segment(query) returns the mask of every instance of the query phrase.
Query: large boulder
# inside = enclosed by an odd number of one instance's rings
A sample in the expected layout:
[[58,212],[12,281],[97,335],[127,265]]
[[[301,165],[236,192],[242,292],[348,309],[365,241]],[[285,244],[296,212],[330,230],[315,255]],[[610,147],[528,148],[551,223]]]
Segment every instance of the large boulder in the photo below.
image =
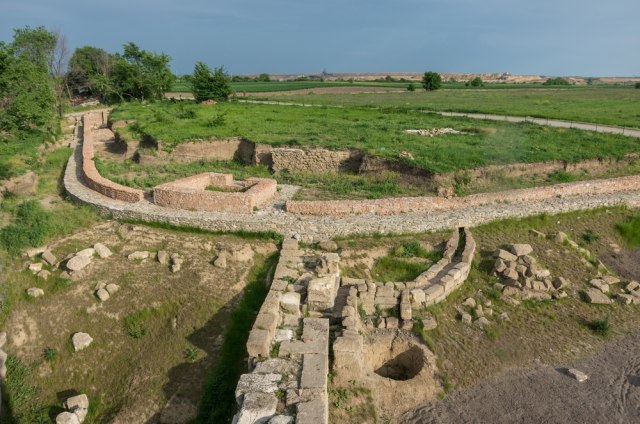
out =
[[68,398],[65,402],[63,406],[70,412],[77,416],[80,423],[82,423],[86,417],[88,412],[89,406],[89,401],[87,395],[82,394]]
[[131,260],[141,260],[149,258],[150,254],[148,251],[135,251],[128,255],[128,259]]
[[53,266],[57,263],[57,259],[50,250],[45,250],[42,254],[42,258],[48,265]]
[[77,415],[67,411],[60,413],[56,418],[56,424],[80,424],[80,421]]
[[27,289],[27,294],[29,297],[36,298],[43,296],[44,296],[45,293],[44,292],[41,288],[31,288]]
[[494,258],[498,259],[502,259],[504,261],[509,261],[514,262],[517,260],[517,256],[503,249],[497,249],[493,254]]
[[93,247],[93,248],[100,258],[106,258],[111,256],[112,254],[111,250],[108,247],[101,243],[96,243]]
[[588,303],[599,304],[611,304],[612,300],[600,290],[595,288],[590,288],[585,291],[585,297]]
[[509,250],[515,255],[519,257],[522,256],[528,255],[533,252],[533,248],[528,244],[513,244],[509,246]]
[[89,334],[81,332],[77,332],[72,337],[72,343],[75,351],[77,352],[86,348],[92,344],[93,338]]
[[88,256],[78,256],[76,255],[67,261],[66,268],[70,271],[79,271],[83,269],[87,266],[92,262],[92,257]]

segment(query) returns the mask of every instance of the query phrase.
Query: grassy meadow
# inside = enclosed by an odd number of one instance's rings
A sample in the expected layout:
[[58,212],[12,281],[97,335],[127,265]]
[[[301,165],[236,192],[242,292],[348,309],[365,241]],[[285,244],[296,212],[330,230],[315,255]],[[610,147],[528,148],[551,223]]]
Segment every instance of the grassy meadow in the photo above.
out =
[[443,89],[431,92],[426,92],[417,86],[415,92],[401,91],[403,92],[339,94],[333,93],[324,95],[320,93],[292,95],[287,95],[287,101],[309,104],[353,106],[386,107],[442,111],[472,112],[550,118],[615,125],[640,128],[640,89],[622,86],[591,86],[552,88],[541,86],[523,88],[517,85],[508,85],[513,89],[497,89],[501,84],[495,84],[488,87],[477,89]]
[[[414,166],[438,173],[474,168],[486,165],[557,160],[572,162],[595,158],[621,157],[628,153],[640,151],[640,140],[622,136],[540,126],[533,124],[515,124],[503,122],[486,123],[471,119],[444,117],[415,110],[394,108],[378,109],[363,107],[305,107],[238,103],[232,102],[210,106],[203,106],[192,103],[166,102],[152,104],[130,103],[117,107],[111,114],[111,120],[131,119],[137,121],[120,131],[124,139],[138,139],[146,134],[161,142],[166,151],[185,140],[236,137],[244,137],[252,141],[279,146],[323,147],[329,149],[356,149],[370,154],[398,160],[402,152],[409,152],[415,160],[403,159]],[[468,134],[449,134],[433,138],[403,133],[407,129],[425,129],[449,127],[468,132]]]

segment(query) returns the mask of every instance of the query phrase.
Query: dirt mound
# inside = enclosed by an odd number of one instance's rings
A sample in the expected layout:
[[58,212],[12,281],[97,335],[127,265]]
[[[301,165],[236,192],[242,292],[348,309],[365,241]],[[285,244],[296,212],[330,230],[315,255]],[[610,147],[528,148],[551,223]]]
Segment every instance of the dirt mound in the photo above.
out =
[[[442,401],[432,401],[406,415],[403,422],[408,424],[447,423],[599,423],[610,422],[625,423],[640,422],[640,353],[638,349],[640,342],[640,332],[608,345],[594,356],[566,367],[565,363],[558,367],[540,366],[530,369],[518,369],[485,381],[471,388],[450,394]],[[588,374],[590,379],[581,384],[566,375],[566,368],[576,368]]]

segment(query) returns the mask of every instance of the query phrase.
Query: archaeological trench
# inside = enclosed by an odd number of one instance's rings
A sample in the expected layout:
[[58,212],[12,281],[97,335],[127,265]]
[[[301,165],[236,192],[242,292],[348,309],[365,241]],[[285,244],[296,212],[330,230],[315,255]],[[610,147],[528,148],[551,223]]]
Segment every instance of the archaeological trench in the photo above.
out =
[[[88,113],[76,120],[77,142],[64,174],[64,186],[74,201],[91,205],[111,218],[163,223],[220,231],[272,231],[283,235],[284,239],[270,289],[250,332],[247,345],[249,372],[241,376],[236,389],[238,412],[233,423],[312,424],[329,422],[328,377],[330,372],[336,385],[357,381],[375,392],[376,407],[399,415],[434,397],[442,390],[434,355],[415,334],[414,327],[429,329],[431,321],[413,316],[415,310],[439,303],[466,281],[477,248],[470,227],[500,219],[622,205],[640,208],[640,175],[456,197],[444,196],[366,200],[292,201],[295,189],[279,187],[276,180],[258,177],[236,182],[230,174],[205,173],[162,184],[147,192],[119,185],[101,176],[94,163],[94,151],[109,143],[119,144],[112,131],[124,123],[108,123],[108,111]],[[438,230],[451,230],[448,240],[440,246],[442,257],[416,279],[405,283],[381,283],[341,276],[341,257],[336,251],[311,249],[312,244],[351,234],[417,233]],[[272,170],[327,170],[356,169],[370,172],[395,166],[381,159],[364,156],[358,152],[275,148],[238,139],[184,143],[171,152],[175,161],[243,159],[246,163],[267,164]],[[503,278],[502,289],[526,298],[563,297],[566,282],[537,267],[526,245],[516,245],[496,252],[495,273]],[[481,327],[488,322],[490,304],[484,314],[462,312],[462,321]],[[128,145],[126,154],[144,163],[158,160]],[[640,291],[630,290],[624,301],[640,303]],[[566,163],[546,163],[550,171],[568,168]],[[599,288],[595,282],[589,294],[598,303]],[[511,172],[527,172],[526,165],[511,165]],[[420,171],[411,170],[406,172],[422,178]],[[480,179],[486,170],[475,171],[475,177]]]

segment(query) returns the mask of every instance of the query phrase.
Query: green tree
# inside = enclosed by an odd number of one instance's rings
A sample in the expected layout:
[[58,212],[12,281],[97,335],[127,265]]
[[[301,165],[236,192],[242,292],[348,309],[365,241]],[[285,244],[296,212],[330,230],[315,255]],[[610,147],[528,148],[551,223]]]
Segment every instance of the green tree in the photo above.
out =
[[97,81],[97,86],[111,97],[115,96],[121,100],[137,99],[142,100],[161,100],[170,88],[175,78],[169,67],[170,57],[165,54],[158,54],[140,49],[135,43],[129,42],[123,46],[123,54],[115,54],[110,68],[111,74],[108,78],[100,76]]
[[267,73],[261,73],[256,79],[256,81],[261,82],[270,82],[270,75]]
[[19,130],[43,130],[51,134],[56,131],[55,112],[56,100],[48,67],[52,59],[56,41],[54,35],[42,27],[34,28],[27,27],[15,30],[12,44],[0,43],[0,128],[6,131]]
[[435,72],[425,72],[425,73],[422,79],[422,85],[426,91],[432,91],[436,90],[440,88],[442,83],[442,79],[440,74]]
[[473,78],[470,82],[470,86],[475,87],[480,87],[483,85],[483,81],[481,77],[478,76],[478,77]]
[[230,84],[230,79],[222,66],[211,72],[210,68],[203,62],[199,61],[195,65],[192,80],[192,85],[194,97],[197,102],[201,102],[206,100],[227,101],[232,91]]
[[111,61],[110,55],[103,49],[91,46],[85,46],[76,49],[70,59],[66,78],[71,91],[76,94],[96,94],[103,97],[107,94],[100,90],[99,82],[101,78],[108,78]]
[[636,82],[635,84],[635,88],[638,89],[640,89],[640,82]]
[[415,85],[413,83],[409,83],[407,87],[407,90],[411,92],[415,91]]

